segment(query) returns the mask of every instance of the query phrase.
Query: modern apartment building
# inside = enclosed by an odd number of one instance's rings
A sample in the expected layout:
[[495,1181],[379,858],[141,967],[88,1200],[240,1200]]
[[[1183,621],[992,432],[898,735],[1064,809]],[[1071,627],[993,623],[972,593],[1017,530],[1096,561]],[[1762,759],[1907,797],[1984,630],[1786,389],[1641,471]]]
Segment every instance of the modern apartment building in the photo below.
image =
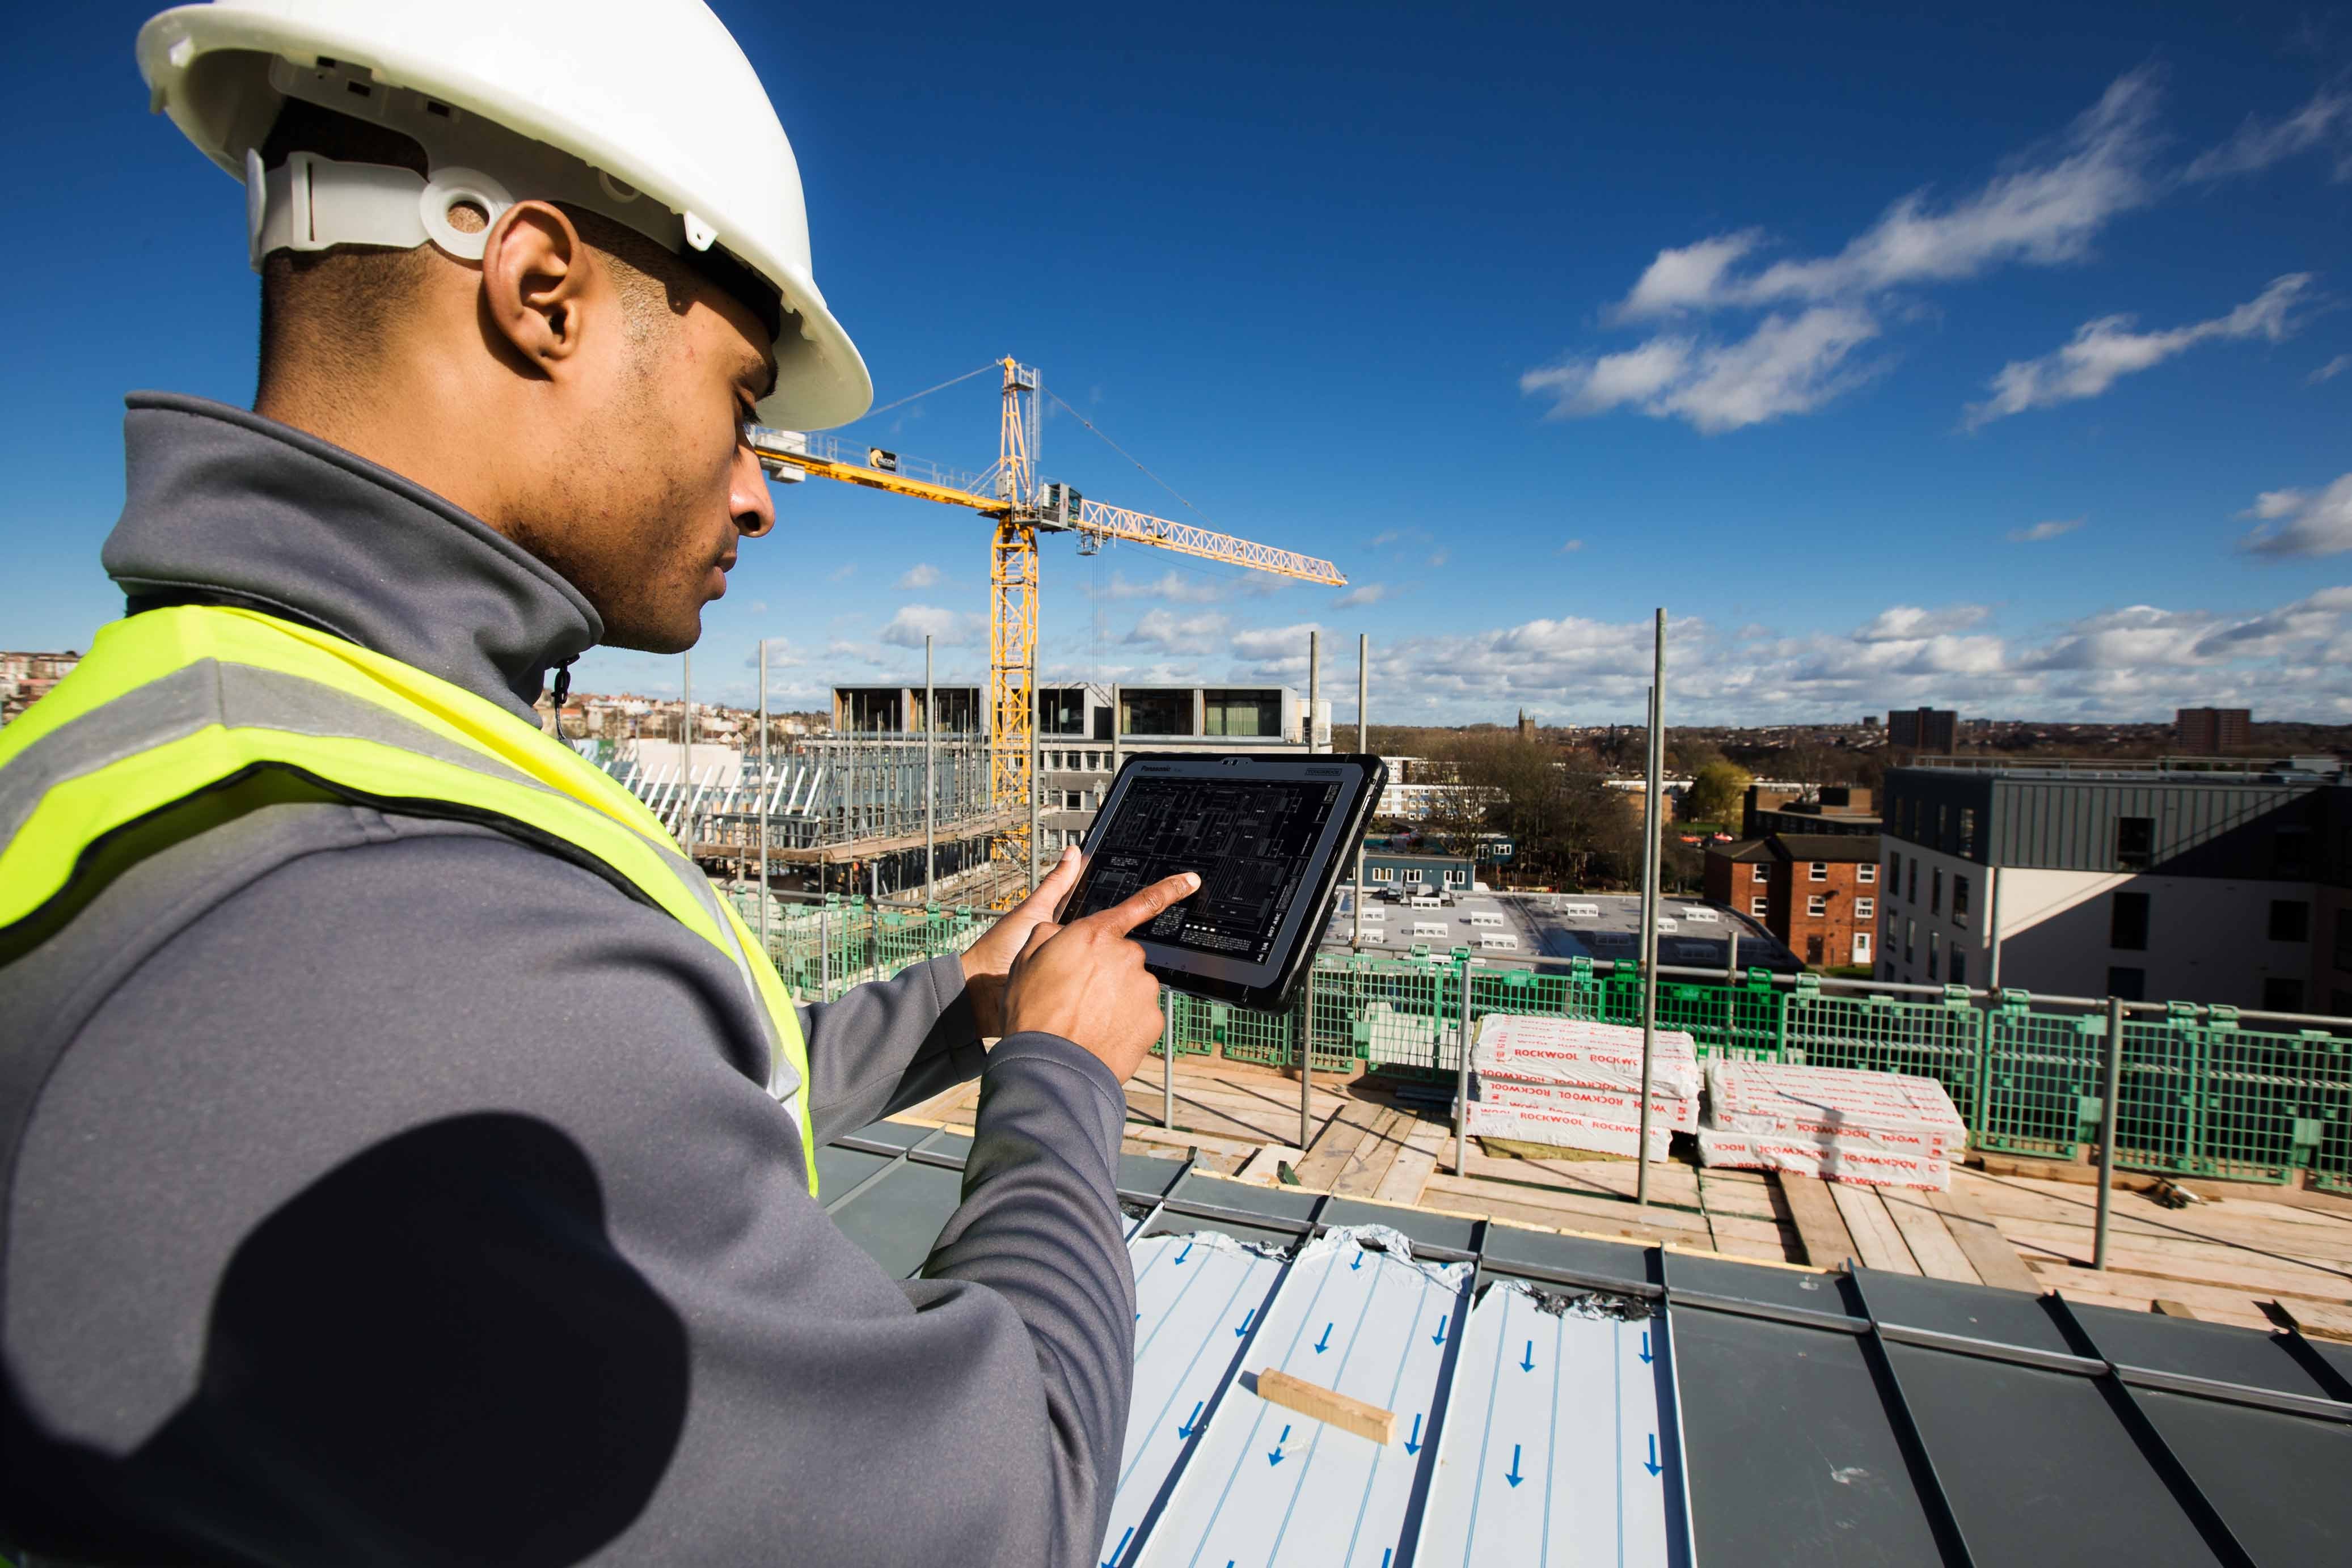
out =
[[[1118,757],[1143,752],[1202,750],[1304,753],[1305,703],[1297,693],[1283,687],[1124,686],[1116,690],[1118,713],[1113,715],[1113,690],[1091,685],[1041,686],[1039,735],[1040,852],[1049,859],[1084,838],[1108,791]],[[1328,747],[1328,704],[1317,731]]]
[[1706,901],[1757,920],[1809,967],[1828,967],[1873,963],[1879,895],[1878,838],[1850,834],[1769,832],[1760,838],[1709,848],[1704,874]]
[[1929,755],[1948,755],[1957,749],[1958,718],[1957,710],[1938,710],[1923,707],[1914,710],[1890,711],[1887,721],[1888,746],[1894,750]]
[[2053,994],[2210,1001],[2269,1010],[2352,1016],[2352,783],[2334,758],[2234,766],[2179,760],[1948,764],[1892,769],[1886,777],[1877,977],[1887,981],[2006,987]]
[[2251,745],[2251,710],[2243,708],[2193,707],[2176,710],[2176,742],[2184,754],[2209,757],[2222,756]]

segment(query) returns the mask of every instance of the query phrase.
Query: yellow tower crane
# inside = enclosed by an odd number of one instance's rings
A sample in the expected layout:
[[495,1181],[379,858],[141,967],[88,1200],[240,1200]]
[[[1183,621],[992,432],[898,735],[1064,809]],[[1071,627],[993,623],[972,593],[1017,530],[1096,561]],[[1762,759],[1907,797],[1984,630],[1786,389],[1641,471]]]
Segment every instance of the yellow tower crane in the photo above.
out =
[[1348,580],[1330,561],[1087,499],[1069,486],[1037,478],[1041,377],[1009,356],[998,362],[1003,373],[999,459],[978,475],[951,470],[876,447],[847,448],[835,437],[757,427],[751,444],[767,471],[783,480],[814,476],[976,511],[994,524],[991,550],[989,709],[993,740],[991,803],[1017,824],[992,840],[992,857],[1021,866],[1028,853],[1027,803],[1036,783],[1031,775],[1039,596],[1038,532],[1075,532],[1082,554],[1093,554],[1110,540],[1142,544],[1320,584],[1340,586]]

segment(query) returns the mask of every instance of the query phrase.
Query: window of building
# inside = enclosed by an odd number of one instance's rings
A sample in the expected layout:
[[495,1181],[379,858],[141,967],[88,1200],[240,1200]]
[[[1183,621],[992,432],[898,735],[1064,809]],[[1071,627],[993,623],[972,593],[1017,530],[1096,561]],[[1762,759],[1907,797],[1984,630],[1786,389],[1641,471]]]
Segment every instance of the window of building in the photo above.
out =
[[1192,734],[1193,695],[1190,690],[1130,692],[1122,693],[1120,734],[1144,736],[1183,736]]
[[2110,967],[2107,970],[2107,994],[2124,1000],[2133,1001],[2145,999],[2146,971],[2138,967]]
[[1211,736],[1241,737],[1275,737],[1281,732],[1281,703],[1279,692],[1262,690],[1212,690],[1204,692],[1204,734]]
[[1466,872],[1457,869],[1449,869],[1444,872],[1444,882],[1449,885],[1465,885],[1468,880]]
[[1949,808],[1940,803],[1936,809],[1936,845],[1940,849],[1947,849],[1950,847],[1948,836],[1949,816]]
[[1906,901],[1915,904],[1917,900],[1917,872],[1920,864],[1917,857],[1914,856],[1909,862],[1906,896]]
[[1381,883],[1393,882],[1393,867],[1375,865],[1369,868],[1369,882]]
[[1805,960],[1808,965],[1816,967],[1823,963],[1824,941],[1822,936],[1817,934],[1807,936],[1805,943],[1806,951]]
[[2116,858],[2119,868],[2127,871],[2144,871],[2149,869],[2153,856],[2154,820],[2148,817],[2119,817],[2116,823]]
[[1930,906],[1931,914],[1940,914],[1942,905],[1943,873],[1941,867],[1931,869]]
[[1819,917],[1826,915],[1826,894],[1811,894],[1808,898],[1807,913],[1811,916]]
[[1809,865],[1809,881],[1824,882],[1828,880],[1828,863],[1823,862],[1811,862]]
[[1864,921],[1874,919],[1874,897],[1859,897],[1854,901],[1853,911],[1855,919]]
[[[1041,689],[1038,695],[1039,726],[1042,734],[1058,736],[1082,736],[1086,730],[1086,692],[1082,689]],[[947,719],[946,704],[941,703],[943,722]]]
[[1975,850],[1976,815],[1974,807],[1963,807],[1959,809],[1959,836],[1958,853],[1964,857],[1972,857]]
[[1081,791],[1066,791],[1066,809],[1073,810],[1083,810],[1087,808],[1086,795]]
[[1874,883],[1876,880],[1877,866],[1874,862],[1860,862],[1856,867],[1856,879],[1860,883]]
[[1955,944],[1950,953],[1947,977],[1948,984],[1966,985],[1966,951]]
[[1953,878],[1952,892],[1952,915],[1956,920],[1964,919],[1969,914],[1969,881],[1967,876],[1956,873]]
[[1865,931],[1858,931],[1853,935],[1852,963],[1867,965],[1872,959],[1872,935]]
[[1760,918],[1767,916],[1769,910],[1769,902],[1766,896],[1759,895],[1751,898],[1749,914],[1754,917]]
[[1766,883],[1769,880],[1769,868],[1764,862],[1756,862],[1751,867],[1751,882],[1757,883]]
[[1423,882],[1425,878],[1423,871],[1416,868],[1409,870],[1406,874],[1405,880],[1417,883]]
[[1904,940],[1904,962],[1907,966],[1915,961],[1915,956],[1916,935],[1916,919],[1906,919],[1905,923]]
[[2268,933],[2269,940],[2285,942],[2303,942],[2308,939],[2309,917],[2309,904],[2303,900],[2273,900],[2270,904]]
[[2273,977],[2263,979],[2263,1010],[2284,1012],[2301,1012],[2304,1005],[2304,983],[2301,978],[2290,977]]
[[1926,977],[1931,982],[1937,979],[1941,948],[1940,933],[1931,929],[1928,935],[1928,946]]
[[2119,891],[2111,895],[2110,946],[2118,950],[2142,951],[2147,950],[2150,920],[2150,896],[2143,893]]

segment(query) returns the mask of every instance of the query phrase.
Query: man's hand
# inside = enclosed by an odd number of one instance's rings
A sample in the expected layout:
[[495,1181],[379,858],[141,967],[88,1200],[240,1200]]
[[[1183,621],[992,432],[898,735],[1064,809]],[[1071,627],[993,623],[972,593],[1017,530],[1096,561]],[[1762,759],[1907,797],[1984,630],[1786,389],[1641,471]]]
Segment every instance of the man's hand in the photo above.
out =
[[1035,1030],[1060,1036],[1099,1057],[1122,1083],[1134,1074],[1162,1026],[1157,979],[1145,968],[1143,949],[1126,935],[1195,892],[1202,883],[1199,875],[1186,872],[1143,888],[1118,904],[1061,926],[1045,919],[1035,923],[1010,974],[1004,998],[1005,1033]]
[[961,956],[967,994],[971,998],[980,1036],[992,1039],[1009,1031],[1004,1027],[1003,1000],[1007,976],[1036,925],[1053,920],[1075,886],[1081,868],[1081,856],[1075,845],[1065,849],[1061,859],[1027,899],[1005,914]]

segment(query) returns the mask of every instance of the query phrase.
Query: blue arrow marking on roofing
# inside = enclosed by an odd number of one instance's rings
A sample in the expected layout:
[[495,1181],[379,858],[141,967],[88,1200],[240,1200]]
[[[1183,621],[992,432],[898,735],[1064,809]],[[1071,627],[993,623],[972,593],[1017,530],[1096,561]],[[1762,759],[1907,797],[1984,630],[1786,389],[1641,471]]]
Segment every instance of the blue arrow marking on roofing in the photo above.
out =
[[1189,1438],[1196,1429],[1201,1413],[1204,1406],[1204,1402],[1196,1402],[1195,1409],[1186,1422],[1176,1428],[1180,1438]]
[[1251,1322],[1255,1315],[1255,1307],[1245,1312],[1244,1317],[1240,1326],[1235,1329],[1236,1337],[1243,1337],[1247,1333]]
[[1416,1414],[1413,1419],[1412,1431],[1404,1447],[1408,1454],[1417,1453],[1420,1444],[1419,1438],[1423,1415]]
[[1520,1445],[1514,1445],[1513,1463],[1505,1479],[1514,1490],[1525,1478],[1519,1474],[1520,1452]]
[[1176,1258],[1172,1260],[1172,1264],[1181,1265],[1189,1255],[1194,1243],[1188,1241],[1187,1245]]
[[1641,1347],[1639,1358],[1645,1364],[1651,1364],[1654,1360],[1650,1347],[1648,1331],[1643,1331],[1641,1337]]
[[1350,1271],[1356,1271],[1360,1270],[1362,1260],[1362,1250],[1360,1249],[1350,1264]]
[[1320,1339],[1313,1347],[1317,1354],[1322,1354],[1328,1350],[1329,1336],[1333,1324],[1328,1321],[1326,1327]]
[[1534,1366],[1532,1355],[1532,1339],[1527,1341],[1527,1346],[1523,1361],[1520,1364],[1523,1371],[1532,1371]]
[[1270,1466],[1278,1465],[1285,1456],[1282,1450],[1282,1445],[1286,1442],[1291,1427],[1286,1424],[1275,1449],[1268,1455]]
[[1114,1568],[1127,1547],[1134,1533],[1134,1526],[1129,1526],[1122,1536],[1118,1545],[1102,1564],[1102,1568]]
[[1657,1461],[1656,1451],[1656,1438],[1654,1434],[1650,1434],[1648,1440],[1648,1457],[1644,1463],[1645,1469],[1654,1478],[1660,1474],[1662,1468]]
[[1447,1314],[1442,1314],[1438,1323],[1437,1330],[1433,1338],[1433,1343],[1442,1346],[1444,1342],[1444,1331],[1447,1319]]

